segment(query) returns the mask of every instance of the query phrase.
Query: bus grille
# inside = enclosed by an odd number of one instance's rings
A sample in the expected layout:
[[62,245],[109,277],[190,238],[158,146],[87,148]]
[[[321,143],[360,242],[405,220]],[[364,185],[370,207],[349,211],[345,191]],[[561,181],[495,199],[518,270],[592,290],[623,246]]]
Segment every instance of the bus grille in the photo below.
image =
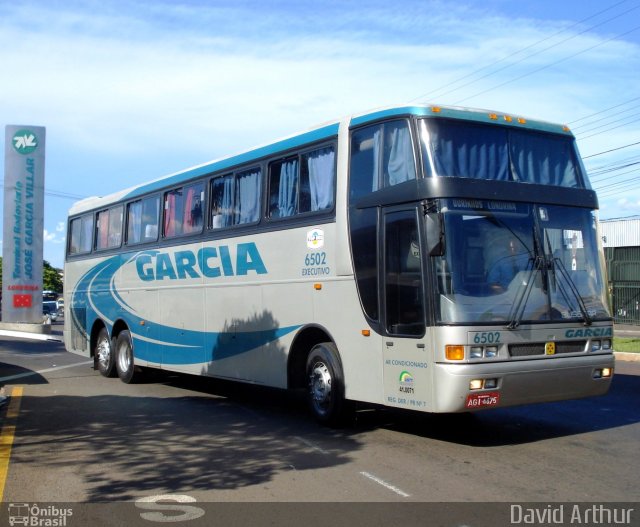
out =
[[[509,344],[509,353],[511,357],[521,357],[545,355],[545,343]],[[555,354],[576,353],[585,352],[587,341],[582,340],[578,341],[556,342],[556,347]]]

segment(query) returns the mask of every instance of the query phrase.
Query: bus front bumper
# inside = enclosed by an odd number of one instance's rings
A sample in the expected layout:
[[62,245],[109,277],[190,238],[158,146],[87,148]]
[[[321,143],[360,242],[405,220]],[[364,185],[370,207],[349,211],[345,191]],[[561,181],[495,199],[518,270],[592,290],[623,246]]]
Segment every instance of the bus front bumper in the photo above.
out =
[[606,394],[611,384],[615,360],[612,353],[565,357],[559,357],[530,360],[518,360],[505,362],[465,364],[443,363],[435,364],[435,397],[434,412],[449,413],[463,412],[535,403],[574,399]]

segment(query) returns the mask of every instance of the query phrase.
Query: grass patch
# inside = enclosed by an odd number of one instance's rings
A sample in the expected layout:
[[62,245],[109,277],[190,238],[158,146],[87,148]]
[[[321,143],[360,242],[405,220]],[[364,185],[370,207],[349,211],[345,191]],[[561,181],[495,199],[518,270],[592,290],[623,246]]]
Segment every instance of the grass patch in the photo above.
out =
[[613,347],[615,351],[620,352],[625,352],[640,353],[640,338],[620,338],[614,337],[613,342]]

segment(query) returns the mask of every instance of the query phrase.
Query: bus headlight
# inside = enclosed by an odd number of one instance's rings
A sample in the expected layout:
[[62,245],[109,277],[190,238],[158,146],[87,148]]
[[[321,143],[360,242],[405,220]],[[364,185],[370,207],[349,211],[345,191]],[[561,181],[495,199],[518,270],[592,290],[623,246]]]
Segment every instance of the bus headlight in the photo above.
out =
[[592,340],[591,345],[591,351],[593,352],[600,351],[601,347],[601,341],[599,340]]
[[484,388],[487,389],[493,389],[497,388],[498,383],[498,379],[494,378],[490,379],[485,379],[484,384]]
[[492,378],[490,379],[474,379],[470,381],[469,386],[469,390],[471,391],[485,389],[496,389],[498,385],[498,378]]
[[483,357],[483,348],[479,346],[474,346],[470,348],[470,358],[478,359]]
[[604,339],[602,342],[602,349],[605,350],[611,350],[612,348],[612,341],[609,339]]
[[492,358],[497,356],[498,354],[498,347],[496,346],[487,346],[485,352],[485,356],[488,358]]
[[599,368],[594,370],[593,377],[595,379],[609,378],[612,377],[613,373],[613,369],[611,368],[605,367],[607,368]]

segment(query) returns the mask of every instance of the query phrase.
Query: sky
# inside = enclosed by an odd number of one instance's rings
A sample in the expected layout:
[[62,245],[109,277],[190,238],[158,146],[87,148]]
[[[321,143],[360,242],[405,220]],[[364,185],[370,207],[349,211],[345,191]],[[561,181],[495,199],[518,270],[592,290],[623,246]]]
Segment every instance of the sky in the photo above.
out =
[[[44,259],[56,267],[63,267],[67,210],[80,198],[107,194],[295,133],[346,115],[393,104],[432,103],[487,109],[569,125],[576,135],[580,151],[599,197],[601,219],[640,215],[640,0],[315,0],[126,0],[0,0],[0,124],[5,125],[46,126]],[[0,166],[4,168],[4,149],[0,149]]]

